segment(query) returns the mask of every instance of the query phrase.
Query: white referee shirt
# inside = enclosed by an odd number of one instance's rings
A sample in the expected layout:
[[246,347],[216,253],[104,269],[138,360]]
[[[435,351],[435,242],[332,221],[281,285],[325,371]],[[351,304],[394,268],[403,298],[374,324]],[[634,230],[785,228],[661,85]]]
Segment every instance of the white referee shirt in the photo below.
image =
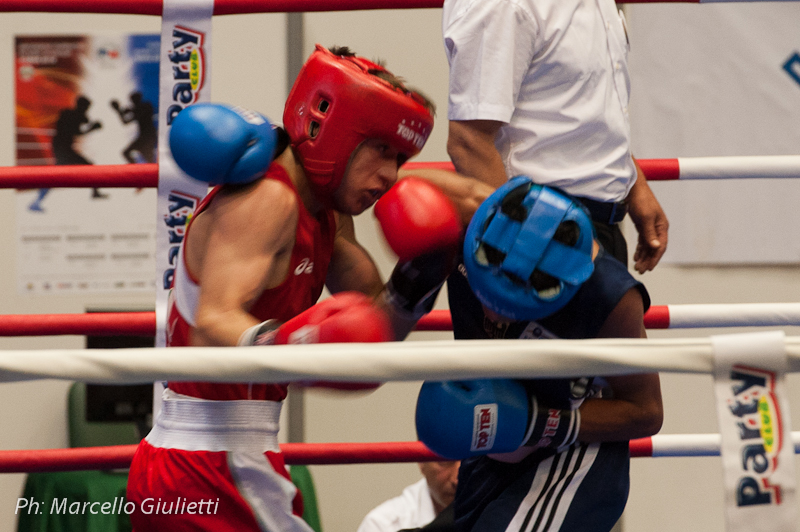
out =
[[436,516],[426,479],[422,478],[421,480],[405,488],[400,496],[388,500],[382,503],[367,514],[356,532],[395,532],[404,529],[421,527],[431,522]]
[[612,0],[444,0],[443,35],[450,68],[448,119],[453,120],[492,120],[504,122],[496,143],[509,177],[523,174],[532,177],[537,183],[555,186],[573,195],[603,201],[619,201],[626,197],[636,178],[636,170],[631,158],[628,109],[630,81],[627,68],[628,41],[623,18]]

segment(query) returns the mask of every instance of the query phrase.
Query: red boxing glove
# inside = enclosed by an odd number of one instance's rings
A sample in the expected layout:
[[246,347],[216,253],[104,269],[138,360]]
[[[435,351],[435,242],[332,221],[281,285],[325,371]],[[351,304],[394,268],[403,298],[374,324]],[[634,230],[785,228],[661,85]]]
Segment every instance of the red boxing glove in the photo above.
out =
[[389,190],[375,205],[374,211],[388,244],[397,255],[402,262],[424,254],[457,244],[461,237],[462,227],[457,210],[447,196],[438,188],[424,179],[412,176],[402,179]]
[[394,340],[392,329],[387,316],[373,304],[372,299],[358,292],[343,292],[320,302],[280,326],[275,335],[275,344],[341,343],[350,342],[384,342]]
[[[248,329],[240,336],[238,346],[253,345],[300,344],[358,342],[382,342],[394,340],[394,334],[388,317],[374,305],[371,299],[365,295],[357,292],[343,292],[320,302],[283,324],[276,320],[269,320]],[[381,383],[355,383],[328,381],[313,381],[302,383],[307,386],[316,386],[342,390],[371,390],[379,387]]]
[[240,337],[238,345],[310,344],[315,343],[373,342],[390,341],[394,339],[393,331],[388,317],[374,305],[371,299],[365,295],[357,292],[343,292],[320,302],[284,323],[274,320],[269,320],[249,328]]

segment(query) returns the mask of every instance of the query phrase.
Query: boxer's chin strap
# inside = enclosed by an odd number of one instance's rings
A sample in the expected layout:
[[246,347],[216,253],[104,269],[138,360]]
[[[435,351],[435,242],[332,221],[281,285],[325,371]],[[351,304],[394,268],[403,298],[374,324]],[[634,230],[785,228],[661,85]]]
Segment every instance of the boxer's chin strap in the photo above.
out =
[[240,337],[237,343],[238,346],[255,346],[274,345],[277,332],[283,322],[274,319],[270,319],[246,329]]

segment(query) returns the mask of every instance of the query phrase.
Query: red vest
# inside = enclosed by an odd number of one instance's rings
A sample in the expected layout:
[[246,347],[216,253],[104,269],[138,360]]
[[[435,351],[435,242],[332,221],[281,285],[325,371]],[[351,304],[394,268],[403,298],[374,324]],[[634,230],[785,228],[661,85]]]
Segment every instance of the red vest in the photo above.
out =
[[[298,195],[299,214],[296,230],[296,240],[292,250],[290,266],[286,279],[277,287],[264,291],[249,312],[259,320],[275,319],[286,321],[314,305],[321,295],[332,254],[336,228],[333,210],[323,210],[317,218],[306,210],[302,201]],[[286,397],[287,384],[183,382],[169,382],[168,387],[177,393],[206,399],[225,400],[248,399],[280,401]],[[173,291],[168,311],[167,346],[189,346],[191,326],[174,303],[178,292],[184,290],[188,293],[198,293],[197,281],[189,275],[179,275],[189,271],[185,268],[179,268],[174,278]],[[265,174],[264,179],[274,179],[287,185],[297,194],[296,190],[287,173],[281,166],[273,163]],[[221,188],[218,186],[211,190],[198,207],[195,215],[200,214],[209,205]],[[189,301],[189,309],[183,307],[184,312],[193,314],[196,310],[197,300]],[[186,231],[186,237],[191,227],[191,222]],[[182,249],[180,260],[184,260]]]

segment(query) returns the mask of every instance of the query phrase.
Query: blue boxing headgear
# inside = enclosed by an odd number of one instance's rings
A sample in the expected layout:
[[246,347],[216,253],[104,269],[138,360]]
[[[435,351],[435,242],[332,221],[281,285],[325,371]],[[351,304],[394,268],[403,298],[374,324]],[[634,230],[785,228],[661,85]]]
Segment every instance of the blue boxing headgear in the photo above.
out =
[[594,268],[592,257],[594,236],[594,228],[588,215],[581,205],[554,189],[533,183],[529,177],[517,176],[499,188],[480,205],[468,227],[464,244],[464,261],[470,286],[483,305],[497,314],[519,321],[539,319],[550,315],[566,305],[592,273]]

